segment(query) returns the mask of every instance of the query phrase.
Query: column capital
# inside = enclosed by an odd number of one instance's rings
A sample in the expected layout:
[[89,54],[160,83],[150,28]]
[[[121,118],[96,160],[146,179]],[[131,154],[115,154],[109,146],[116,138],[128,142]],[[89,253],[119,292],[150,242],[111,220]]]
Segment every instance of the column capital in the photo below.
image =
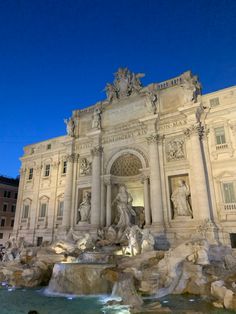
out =
[[104,179],[104,184],[107,186],[112,184],[111,180],[112,179],[107,177],[105,178]]
[[144,184],[146,180],[147,181],[149,179],[149,175],[145,174],[142,174],[141,177],[141,183]]
[[96,156],[100,156],[103,151],[103,147],[101,146],[96,146],[91,149],[91,153],[92,157]]
[[185,129],[184,134],[187,138],[189,138],[194,135],[199,137],[200,140],[204,139],[208,134],[209,133],[209,129],[205,127],[199,123],[198,123],[190,126],[189,128]]
[[70,154],[69,154],[65,156],[65,161],[73,163],[78,161],[79,155],[80,154],[74,153]]
[[155,143],[157,143],[161,141],[161,138],[159,134],[155,133],[148,135],[146,138],[148,145]]

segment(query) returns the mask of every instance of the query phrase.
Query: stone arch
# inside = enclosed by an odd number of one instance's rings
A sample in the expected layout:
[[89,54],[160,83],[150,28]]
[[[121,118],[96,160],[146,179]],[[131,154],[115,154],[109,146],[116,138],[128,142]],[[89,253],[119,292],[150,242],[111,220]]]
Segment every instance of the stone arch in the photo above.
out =
[[[123,157],[128,157],[130,158],[130,162],[132,162],[132,157],[134,162],[135,162],[134,171],[136,175],[138,174],[137,171],[139,167],[143,169],[147,168],[148,166],[148,162],[146,157],[143,152],[137,149],[133,148],[123,148],[115,153],[109,160],[106,167],[106,174],[111,174],[112,168],[115,164],[119,168],[118,162],[119,164],[120,162],[122,166],[122,158],[124,161]],[[124,171],[125,175],[128,175],[127,169],[127,167],[125,167]]]

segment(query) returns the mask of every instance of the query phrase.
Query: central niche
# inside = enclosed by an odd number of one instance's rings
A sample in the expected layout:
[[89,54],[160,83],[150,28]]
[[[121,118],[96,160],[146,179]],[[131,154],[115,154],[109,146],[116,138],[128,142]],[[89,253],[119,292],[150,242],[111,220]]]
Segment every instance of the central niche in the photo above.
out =
[[139,171],[142,167],[142,165],[140,159],[134,155],[130,153],[126,153],[117,158],[113,164],[111,168],[111,169],[110,173],[115,176],[124,177],[135,176],[140,174],[140,171]]

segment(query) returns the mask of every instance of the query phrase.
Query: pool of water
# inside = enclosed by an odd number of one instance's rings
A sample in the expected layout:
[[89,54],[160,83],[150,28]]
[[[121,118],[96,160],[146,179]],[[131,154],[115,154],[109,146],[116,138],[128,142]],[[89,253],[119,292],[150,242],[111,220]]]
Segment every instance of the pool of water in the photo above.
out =
[[[104,308],[104,302],[107,296],[81,296],[77,297],[73,296],[46,296],[44,293],[44,289],[15,289],[4,287],[0,288],[0,314],[26,314],[31,310],[37,310],[39,314],[103,314],[101,313],[110,314],[127,314],[130,312],[124,307],[117,306],[119,307]],[[159,300],[163,306],[168,306],[172,311],[172,313],[180,313],[178,314],[187,313],[198,313],[198,314],[202,313],[219,314],[236,313],[232,311],[221,310],[213,308],[210,304],[199,297],[191,295],[180,296],[174,295],[170,295],[172,296],[164,297]],[[146,299],[145,302],[148,303],[154,299]]]

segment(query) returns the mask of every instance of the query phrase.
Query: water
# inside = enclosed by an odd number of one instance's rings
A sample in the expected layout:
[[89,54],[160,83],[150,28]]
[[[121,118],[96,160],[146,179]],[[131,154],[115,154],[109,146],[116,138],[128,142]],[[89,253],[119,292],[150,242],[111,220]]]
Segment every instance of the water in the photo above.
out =
[[[129,312],[126,307],[112,307],[105,310],[104,305],[105,296],[79,296],[81,297],[69,296],[59,297],[45,296],[42,288],[41,290],[31,289],[9,289],[3,286],[0,290],[0,314],[27,314],[29,310],[37,310],[41,314],[100,314],[104,313],[109,314],[128,314]],[[198,296],[188,295],[183,296],[171,295],[173,296],[164,297],[159,300],[163,306],[168,306],[172,311],[172,313],[185,314],[201,313],[218,314],[235,313],[234,311],[230,311],[218,309],[215,308]],[[146,299],[145,302],[148,303],[152,301],[151,299]]]

